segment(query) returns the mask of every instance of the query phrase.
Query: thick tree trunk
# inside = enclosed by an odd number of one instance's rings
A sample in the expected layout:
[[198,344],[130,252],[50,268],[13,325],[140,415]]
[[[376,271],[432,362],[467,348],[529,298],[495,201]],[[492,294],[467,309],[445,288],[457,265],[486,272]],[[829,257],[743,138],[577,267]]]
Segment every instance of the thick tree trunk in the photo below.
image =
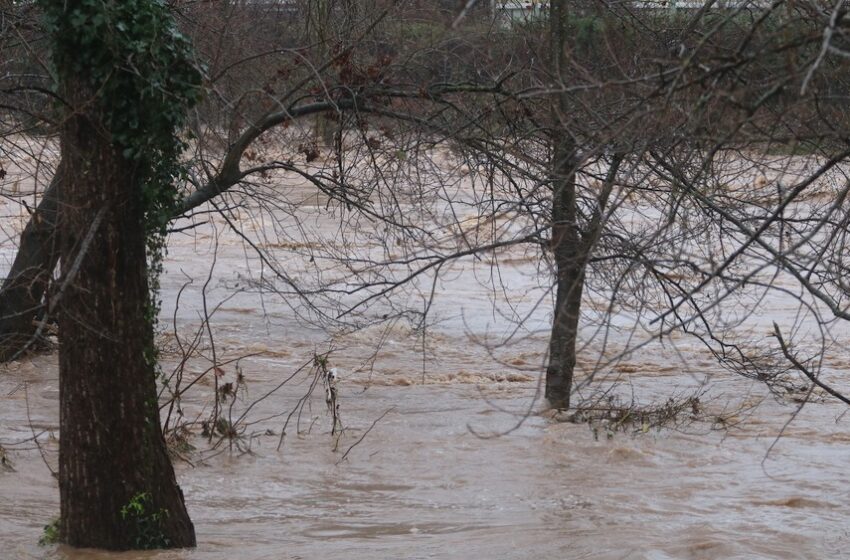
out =
[[[551,247],[555,262],[556,300],[549,349],[549,359],[547,367],[545,396],[551,406],[558,409],[569,409],[576,358],[576,343],[584,279],[585,249],[579,228],[578,219],[575,176],[576,172],[576,145],[568,130],[569,105],[566,95],[558,95],[552,107],[552,133],[551,177],[553,187]],[[564,83],[566,37],[567,31],[567,0],[553,0],[550,6],[550,51],[552,72],[558,81]]]
[[565,409],[569,408],[576,357],[576,343],[584,279],[584,250],[577,222],[574,151],[572,142],[565,138],[556,137],[553,153],[553,185],[552,248],[556,270],[556,300],[549,349],[549,359],[547,367],[545,395],[552,408]]
[[15,260],[0,290],[0,362],[7,361],[18,354],[34,341],[36,330],[32,320],[41,312],[43,298],[53,272],[58,261],[59,252],[54,239],[54,230],[57,208],[57,194],[63,171],[63,164],[61,161],[54,177],[23,232]]
[[81,109],[67,117],[60,134],[65,171],[61,186],[58,233],[62,272],[54,298],[60,316],[60,486],[61,504],[60,535],[63,542],[78,547],[94,547],[114,550],[195,546],[195,535],[168,455],[160,425],[152,355],[153,331],[149,318],[146,243],[139,184],[128,161],[124,159],[85,100],[94,98],[81,81],[68,77],[65,99]]
[[576,345],[580,313],[581,295],[583,287],[583,275],[568,275],[558,280],[557,291],[557,301],[550,340],[549,359],[547,369],[545,397],[553,408],[568,409],[570,404],[576,357]]

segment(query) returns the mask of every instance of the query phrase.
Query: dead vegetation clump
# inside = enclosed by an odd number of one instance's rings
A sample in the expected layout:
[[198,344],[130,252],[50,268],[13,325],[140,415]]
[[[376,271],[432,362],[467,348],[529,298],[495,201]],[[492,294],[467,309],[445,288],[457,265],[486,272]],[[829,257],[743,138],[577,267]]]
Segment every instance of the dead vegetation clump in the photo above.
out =
[[710,429],[727,429],[737,423],[743,409],[754,405],[744,405],[733,411],[725,409],[720,412],[711,412],[705,404],[705,392],[682,396],[674,396],[658,404],[639,404],[633,399],[627,402],[617,395],[608,394],[601,398],[585,400],[569,411],[550,410],[546,415],[555,421],[578,424],[586,424],[592,432],[594,439],[598,440],[602,436],[610,440],[617,434],[639,435],[664,429],[684,430],[695,424],[708,425]]

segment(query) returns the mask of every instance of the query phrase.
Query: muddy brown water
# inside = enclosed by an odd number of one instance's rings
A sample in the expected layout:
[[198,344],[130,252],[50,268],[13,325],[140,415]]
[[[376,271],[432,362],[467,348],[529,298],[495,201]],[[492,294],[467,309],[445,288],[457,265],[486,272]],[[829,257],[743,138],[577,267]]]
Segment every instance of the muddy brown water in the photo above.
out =
[[[340,369],[340,408],[346,430],[335,451],[321,390],[310,399],[298,433],[291,426],[282,450],[276,449],[285,414],[304,393],[309,379],[302,375],[251,410],[252,453],[211,452],[199,437],[192,466],[180,460],[175,465],[200,542],[196,550],[115,554],[36,544],[44,525],[58,514],[58,489],[41,455],[28,439],[37,434],[48,464],[55,468],[58,450],[58,394],[56,355],[39,355],[4,367],[0,375],[0,442],[7,448],[15,471],[0,470],[0,558],[106,559],[459,558],[725,559],[734,558],[841,558],[849,556],[850,437],[844,408],[832,402],[807,405],[786,429],[796,404],[770,398],[761,386],[722,371],[695,343],[681,337],[648,346],[624,359],[615,369],[625,378],[623,389],[649,403],[703,385],[710,415],[746,402],[764,401],[727,432],[699,422],[678,430],[621,433],[596,439],[588,426],[554,422],[541,414],[539,375],[548,316],[542,309],[515,343],[491,351],[473,339],[499,332],[499,315],[487,310],[493,295],[476,282],[469,263],[440,285],[422,361],[422,334],[404,323],[371,327],[355,334],[330,333],[295,320],[293,309],[272,293],[245,292],[225,301],[212,320],[220,359],[255,354],[240,361],[249,394],[233,406],[239,412],[317,352],[333,347],[330,363]],[[173,240],[163,281],[163,324],[169,326],[174,315],[180,336],[190,336],[199,323],[200,291],[208,272],[214,236],[197,234]],[[236,239],[223,236],[207,296],[212,305],[224,301],[259,265]],[[519,307],[536,303],[526,261],[520,257],[508,281]],[[187,416],[207,411],[212,388],[203,382],[186,399]],[[794,307],[776,299],[772,312],[749,327],[762,336],[771,319],[793,315]],[[174,297],[188,276],[194,280],[174,314]],[[0,259],[5,268],[15,248],[6,241]],[[841,348],[835,350],[836,372],[841,373]],[[201,371],[204,360],[195,360],[189,370]],[[175,358],[165,354],[166,370]]]

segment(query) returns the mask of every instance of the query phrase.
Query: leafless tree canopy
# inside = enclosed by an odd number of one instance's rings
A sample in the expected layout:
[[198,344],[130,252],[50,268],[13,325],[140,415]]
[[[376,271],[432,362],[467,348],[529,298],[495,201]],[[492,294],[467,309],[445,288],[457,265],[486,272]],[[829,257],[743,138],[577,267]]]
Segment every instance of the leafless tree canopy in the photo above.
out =
[[[606,333],[624,315],[642,335],[618,357],[651,339],[681,331],[700,338],[724,364],[745,375],[773,383],[785,380],[798,344],[821,356],[835,321],[847,319],[844,268],[847,129],[844,93],[848,82],[845,15],[840,6],[819,2],[750,2],[673,11],[650,8],[640,3],[552,2],[548,18],[507,25],[482,5],[458,19],[462,6],[404,2],[326,2],[174,2],[174,13],[192,38],[207,75],[207,97],[193,114],[185,198],[172,229],[183,236],[216,213],[259,257],[255,289],[280,294],[304,319],[351,330],[379,321],[404,319],[423,328],[440,279],[457,262],[486,262],[494,302],[501,296],[501,260],[519,254],[537,264],[543,306],[553,309],[553,325],[573,323],[562,341],[550,345],[550,359],[572,343],[572,354],[605,347]],[[2,12],[3,70],[0,74],[4,168],[26,163],[12,146],[49,146],[55,106],[35,7],[9,2]],[[822,330],[795,338],[795,325],[779,325],[780,339],[756,342],[742,330],[770,297],[793,297]],[[21,314],[30,325],[44,299],[31,279],[25,285],[34,298]],[[519,333],[530,310],[503,317]],[[53,270],[48,250],[44,260],[27,264],[27,270]],[[578,324],[593,328],[595,342],[578,339]],[[26,169],[47,183],[51,175],[34,162]],[[315,220],[335,222],[335,230],[311,227]],[[574,381],[580,387],[594,379],[593,371]],[[51,157],[32,158],[52,171]],[[7,178],[3,195],[17,196]],[[610,365],[611,359],[598,359],[598,371]],[[39,145],[30,138],[47,134]]]

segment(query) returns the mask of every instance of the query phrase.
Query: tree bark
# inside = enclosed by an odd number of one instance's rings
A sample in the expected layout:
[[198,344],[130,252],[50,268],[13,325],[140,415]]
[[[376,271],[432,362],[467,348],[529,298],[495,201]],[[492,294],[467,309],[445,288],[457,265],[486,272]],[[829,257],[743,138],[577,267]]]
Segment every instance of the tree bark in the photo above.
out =
[[572,141],[556,135],[553,156],[552,250],[556,269],[556,297],[548,358],[545,397],[553,408],[569,409],[576,358],[576,344],[584,280],[584,249],[577,222],[574,151]]
[[60,137],[65,169],[59,192],[58,232],[61,272],[57,290],[60,325],[60,456],[59,477],[61,502],[60,539],[69,545],[117,550],[195,546],[195,535],[168,455],[159,420],[153,353],[153,328],[149,316],[149,291],[141,187],[132,166],[116,147],[89,100],[96,98],[81,79],[65,77],[64,96],[77,109],[64,120]]
[[569,409],[576,358],[576,345],[580,315],[581,297],[584,282],[583,273],[578,275],[567,274],[558,279],[555,311],[550,341],[549,358],[547,369],[545,397],[551,406],[558,409]]
[[22,233],[16,258],[0,290],[0,363],[12,359],[33,342],[36,329],[32,321],[41,311],[43,298],[49,285],[50,279],[58,261],[59,253],[55,245],[54,232],[57,208],[57,195],[64,167],[61,161],[50,184]]
[[[553,187],[551,248],[555,263],[556,299],[550,340],[546,379],[545,398],[554,409],[569,409],[576,359],[576,344],[584,280],[586,250],[583,244],[578,222],[575,175],[577,162],[575,141],[569,134],[566,124],[569,108],[566,95],[560,93],[552,104],[552,130],[551,179]],[[550,7],[550,51],[552,73],[559,82],[564,83],[564,50],[566,42],[567,0],[554,0]]]

